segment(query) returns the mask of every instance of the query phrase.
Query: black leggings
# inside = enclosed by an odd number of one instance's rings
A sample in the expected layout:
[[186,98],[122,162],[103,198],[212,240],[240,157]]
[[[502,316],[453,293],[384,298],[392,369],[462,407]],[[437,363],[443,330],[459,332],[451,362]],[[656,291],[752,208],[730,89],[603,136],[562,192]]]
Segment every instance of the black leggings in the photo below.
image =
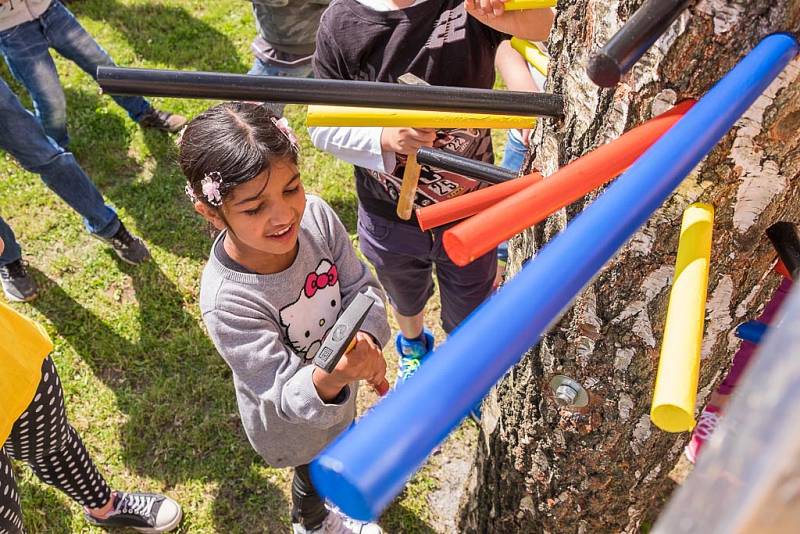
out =
[[316,491],[310,479],[309,468],[308,464],[295,467],[292,485],[292,500],[293,504],[292,515],[292,522],[301,524],[308,530],[313,530],[320,526],[328,515],[328,511],[323,500]]
[[34,397],[27,409],[14,423],[10,436],[0,451],[0,534],[24,532],[18,492],[12,469],[10,458],[26,462],[42,481],[59,489],[84,506],[92,508],[102,507],[111,498],[111,490],[95,467],[75,429],[68,423],[65,414],[63,393],[56,370],[51,358],[47,356],[42,365],[42,378]]

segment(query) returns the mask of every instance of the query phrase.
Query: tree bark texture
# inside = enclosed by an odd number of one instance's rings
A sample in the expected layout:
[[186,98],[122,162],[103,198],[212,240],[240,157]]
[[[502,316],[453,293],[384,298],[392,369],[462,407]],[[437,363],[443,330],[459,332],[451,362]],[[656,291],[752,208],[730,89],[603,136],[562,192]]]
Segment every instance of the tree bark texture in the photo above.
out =
[[[634,532],[655,516],[674,485],[668,477],[689,436],[662,432],[650,424],[649,410],[683,210],[692,202],[704,200],[716,208],[698,408],[723,377],[739,344],[731,332],[739,322],[755,317],[780,279],[770,272],[775,256],[763,231],[776,220],[800,221],[800,61],[795,59],[664,205],[577,298],[573,307],[498,385],[486,400],[476,460],[461,507],[460,530],[467,532]],[[643,2],[636,0],[562,0],[548,47],[551,55],[549,89],[565,96],[565,119],[542,121],[533,138],[529,165],[547,174],[686,98],[700,97],[768,33],[800,30],[800,0],[702,0],[691,5],[615,89],[602,90],[592,84],[584,72],[590,52],[602,46]],[[596,192],[511,240],[512,272],[597,196]],[[557,408],[546,382],[555,374],[565,374],[580,382],[590,394],[590,406],[577,412]]]

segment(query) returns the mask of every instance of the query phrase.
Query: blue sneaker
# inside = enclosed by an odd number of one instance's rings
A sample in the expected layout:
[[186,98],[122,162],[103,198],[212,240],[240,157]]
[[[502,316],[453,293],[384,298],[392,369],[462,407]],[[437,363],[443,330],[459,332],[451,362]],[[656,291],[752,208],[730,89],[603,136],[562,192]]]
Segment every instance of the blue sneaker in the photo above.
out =
[[404,337],[401,332],[396,335],[396,349],[399,355],[399,368],[396,386],[407,380],[414,373],[424,360],[434,350],[434,337],[431,331],[424,329],[423,331],[422,340],[410,340]]

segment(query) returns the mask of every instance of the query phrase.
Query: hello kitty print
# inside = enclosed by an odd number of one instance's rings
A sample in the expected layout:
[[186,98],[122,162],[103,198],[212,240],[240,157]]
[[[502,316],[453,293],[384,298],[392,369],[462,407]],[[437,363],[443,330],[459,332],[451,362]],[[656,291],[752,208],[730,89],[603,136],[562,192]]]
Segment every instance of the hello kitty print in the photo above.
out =
[[308,360],[313,359],[322,342],[338,317],[341,306],[341,296],[337,268],[330,260],[323,259],[314,271],[305,276],[304,286],[300,288],[297,300],[280,310],[280,318],[281,324],[285,329],[285,337],[288,341],[289,346],[300,356]]

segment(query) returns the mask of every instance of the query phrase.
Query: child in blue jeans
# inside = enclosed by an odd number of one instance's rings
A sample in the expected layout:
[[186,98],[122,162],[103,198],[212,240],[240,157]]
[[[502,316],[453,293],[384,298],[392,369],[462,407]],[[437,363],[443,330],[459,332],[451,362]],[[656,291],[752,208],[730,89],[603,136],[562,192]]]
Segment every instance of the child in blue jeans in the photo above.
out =
[[[102,196],[72,155],[47,136],[34,116],[24,108],[6,83],[0,78],[0,148],[8,152],[28,171],[39,174],[44,183],[84,218],[84,224],[91,234],[110,245],[122,260],[131,264],[140,264],[151,256],[143,241],[128,231],[112,208],[104,203]],[[6,242],[5,250],[0,253],[0,283],[7,299],[11,301],[30,301],[37,296],[37,284],[27,271],[22,260],[22,251],[12,230],[0,216],[0,238]]]
[[[24,85],[32,98],[36,114],[43,126],[46,133],[62,147],[67,148],[69,140],[67,129],[66,100],[50,50],[52,48],[77,65],[95,79],[98,66],[115,66],[114,62],[59,0],[0,0],[0,50],[15,78]],[[187,122],[184,117],[154,109],[143,97],[125,96],[111,96],[115,101],[128,112],[130,118],[144,127],[176,133]]]
[[[390,336],[382,292],[366,266],[357,259],[344,226],[330,207],[321,198],[305,194],[298,168],[298,145],[286,119],[280,119],[262,106],[250,103],[225,103],[212,108],[190,121],[180,144],[180,165],[188,181],[186,189],[197,211],[221,232],[214,243],[201,280],[200,305],[206,327],[215,346],[232,370],[241,420],[252,447],[273,467],[294,467],[292,520],[294,533],[380,533],[378,525],[358,522],[327,506],[315,489],[309,477],[308,465],[315,455],[354,421],[358,380],[381,383],[386,369],[381,349]],[[313,359],[338,316],[360,292],[375,301],[356,337],[357,342],[330,374],[313,365]]]

